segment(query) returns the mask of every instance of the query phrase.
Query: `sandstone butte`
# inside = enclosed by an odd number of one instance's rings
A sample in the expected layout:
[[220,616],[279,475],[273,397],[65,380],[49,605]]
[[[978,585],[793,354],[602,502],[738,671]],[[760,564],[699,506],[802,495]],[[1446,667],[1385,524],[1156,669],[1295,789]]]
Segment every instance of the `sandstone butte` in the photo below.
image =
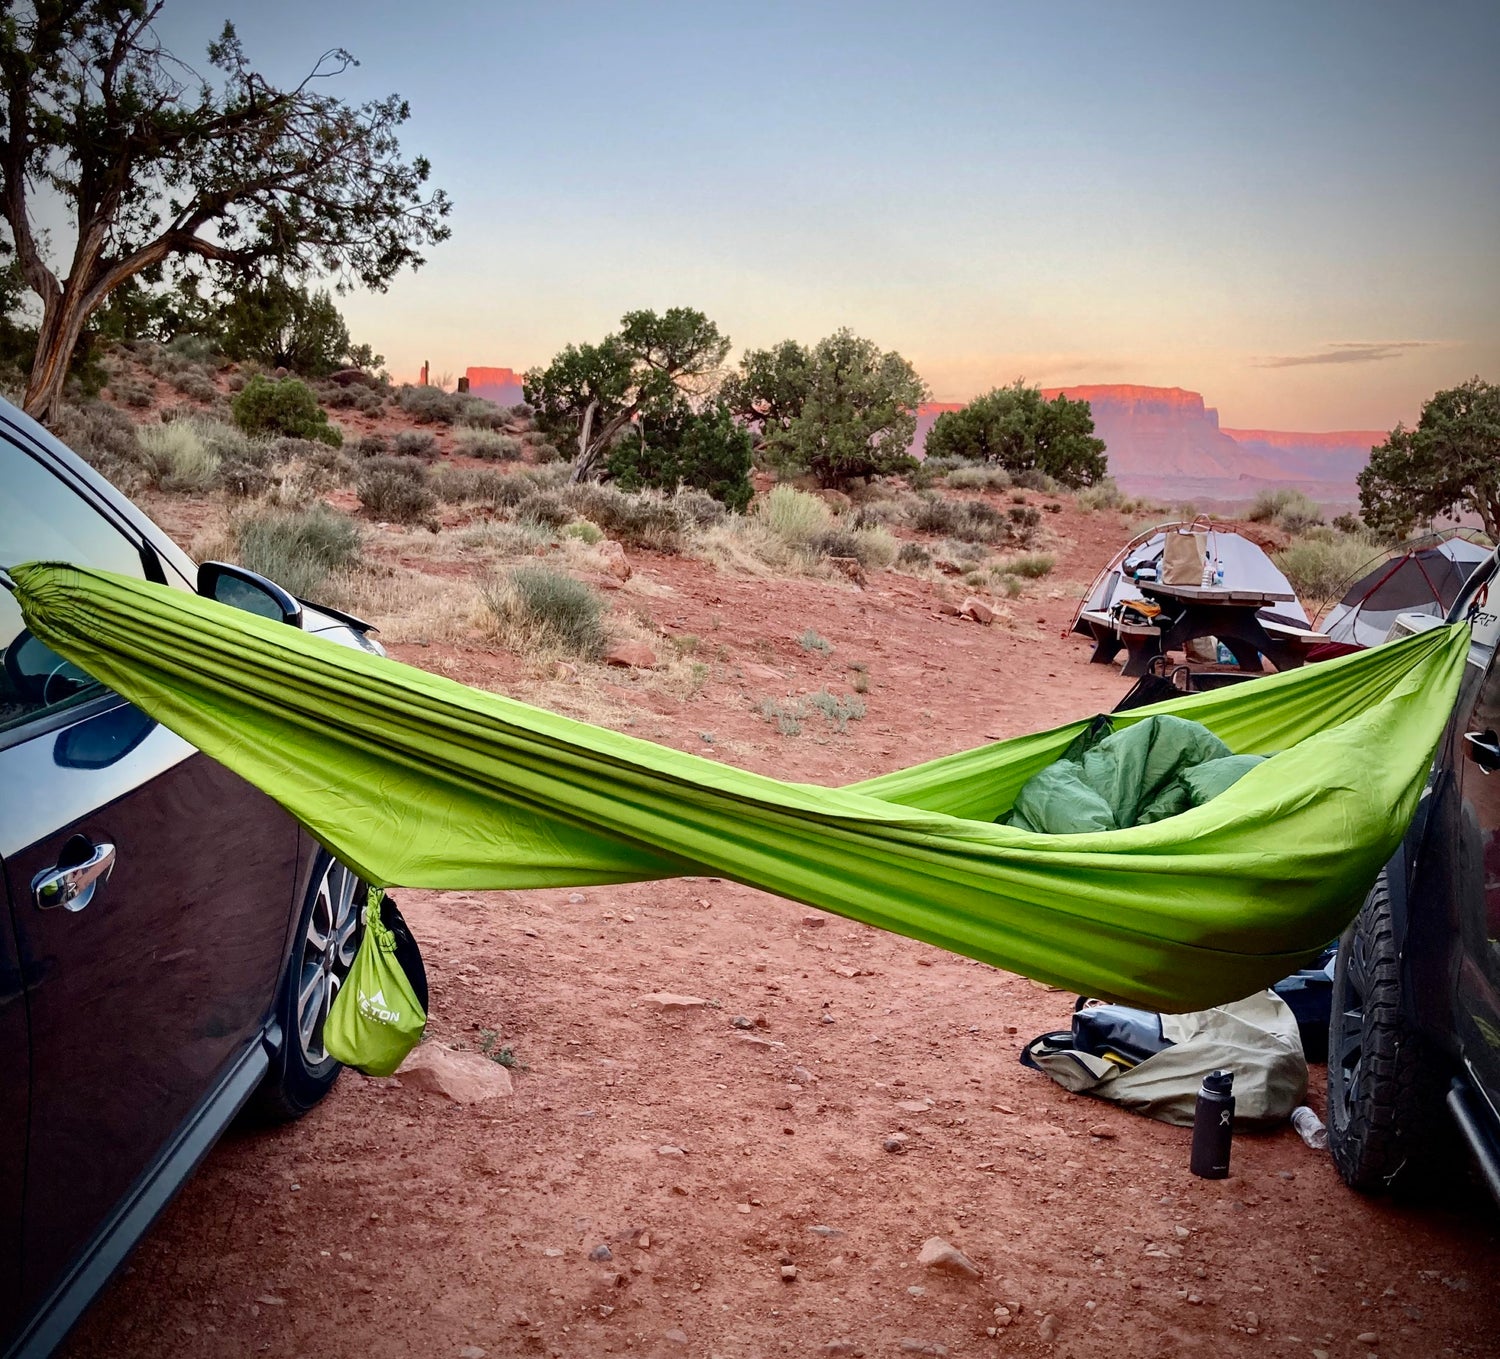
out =
[[[1385,440],[1385,432],[1364,430],[1319,432],[1223,429],[1215,409],[1206,405],[1201,394],[1181,388],[1123,384],[1091,384],[1042,390],[1048,401],[1060,395],[1090,402],[1097,434],[1105,441],[1111,474],[1126,492],[1183,499],[1195,496],[1246,500],[1269,486],[1297,486],[1325,504],[1347,504],[1357,500],[1355,479],[1373,446]],[[932,402],[921,405],[913,451],[919,451],[939,413],[963,408],[962,403]]]
[[466,370],[470,394],[503,405],[512,405],[523,401],[522,376],[509,367],[481,367],[470,366]]

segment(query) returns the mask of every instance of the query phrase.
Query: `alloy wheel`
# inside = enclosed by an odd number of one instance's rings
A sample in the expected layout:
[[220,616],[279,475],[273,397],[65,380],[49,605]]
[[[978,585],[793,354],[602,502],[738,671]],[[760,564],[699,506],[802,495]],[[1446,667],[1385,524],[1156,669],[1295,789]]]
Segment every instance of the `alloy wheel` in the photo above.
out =
[[1368,985],[1367,945],[1360,931],[1353,931],[1343,944],[1347,950],[1340,1007],[1333,1016],[1330,1037],[1329,1067],[1337,1065],[1340,1079],[1330,1082],[1330,1095],[1338,1097],[1340,1120],[1346,1124],[1359,1095],[1365,1039],[1365,1008]]
[[317,884],[303,939],[297,987],[296,1022],[303,1059],[309,1068],[316,1068],[329,1059],[322,1035],[329,1010],[354,960],[360,933],[361,883],[354,872],[336,860],[330,860]]

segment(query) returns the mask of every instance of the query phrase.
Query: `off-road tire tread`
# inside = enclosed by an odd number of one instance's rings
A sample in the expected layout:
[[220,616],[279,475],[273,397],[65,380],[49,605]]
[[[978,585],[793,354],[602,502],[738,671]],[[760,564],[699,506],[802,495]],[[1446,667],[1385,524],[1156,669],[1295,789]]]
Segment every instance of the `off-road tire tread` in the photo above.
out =
[[[1383,870],[1356,918],[1342,938],[1332,994],[1333,1017],[1328,1074],[1329,1146],[1342,1179],[1357,1191],[1382,1192],[1430,1164],[1443,1128],[1442,1102],[1446,1085],[1443,1060],[1403,1016],[1400,1003],[1400,970],[1394,936],[1386,874]],[[1352,1108],[1347,1108],[1338,1043],[1338,1029],[1345,1006],[1345,973],[1350,949],[1363,953],[1366,979],[1360,1085]]]

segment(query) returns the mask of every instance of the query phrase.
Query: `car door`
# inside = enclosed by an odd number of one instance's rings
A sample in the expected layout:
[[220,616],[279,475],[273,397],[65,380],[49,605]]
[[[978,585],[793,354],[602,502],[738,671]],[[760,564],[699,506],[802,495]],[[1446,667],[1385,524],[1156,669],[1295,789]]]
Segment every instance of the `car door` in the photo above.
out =
[[[60,1286],[235,1059],[257,1040],[274,1000],[290,921],[298,847],[296,825],[270,801],[52,653],[26,631],[13,595],[0,590],[0,850],[29,1022],[30,1092],[21,1278],[22,1308],[29,1313]],[[138,576],[163,573],[143,534],[64,465],[0,431],[0,568],[39,558],[70,560]],[[0,1042],[5,1038],[5,992],[0,984]]]
[[1461,1054],[1493,1101],[1500,1090],[1500,652],[1492,659],[1461,729],[1460,793],[1457,905],[1460,937],[1455,1002]]

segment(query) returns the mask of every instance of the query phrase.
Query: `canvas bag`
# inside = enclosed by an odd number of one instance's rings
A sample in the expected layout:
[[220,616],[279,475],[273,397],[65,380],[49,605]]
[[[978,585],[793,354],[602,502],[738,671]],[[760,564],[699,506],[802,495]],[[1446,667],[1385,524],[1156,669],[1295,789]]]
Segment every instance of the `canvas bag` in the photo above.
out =
[[1197,585],[1202,584],[1207,544],[1206,534],[1177,531],[1170,531],[1164,534],[1164,551],[1162,567],[1162,584]]
[[[324,1029],[324,1047],[335,1059],[370,1076],[389,1076],[397,1070],[408,1053],[420,1041],[426,1025],[425,976],[411,977],[398,954],[397,928],[406,933],[398,913],[379,887],[371,887],[364,913],[364,935],[349,972],[333,1002]],[[420,959],[414,970],[420,974]]]
[[1199,1012],[1160,1015],[1161,1033],[1170,1046],[1127,1069],[1112,1061],[1074,1048],[1072,1030],[1041,1035],[1026,1046],[1021,1061],[1042,1071],[1069,1091],[1097,1096],[1159,1120],[1185,1126],[1192,1125],[1196,1099],[1204,1074],[1220,1068],[1234,1072],[1235,1122],[1266,1124],[1284,1120],[1306,1098],[1307,1068],[1295,1016],[1285,1001],[1268,990],[1231,1004]]

